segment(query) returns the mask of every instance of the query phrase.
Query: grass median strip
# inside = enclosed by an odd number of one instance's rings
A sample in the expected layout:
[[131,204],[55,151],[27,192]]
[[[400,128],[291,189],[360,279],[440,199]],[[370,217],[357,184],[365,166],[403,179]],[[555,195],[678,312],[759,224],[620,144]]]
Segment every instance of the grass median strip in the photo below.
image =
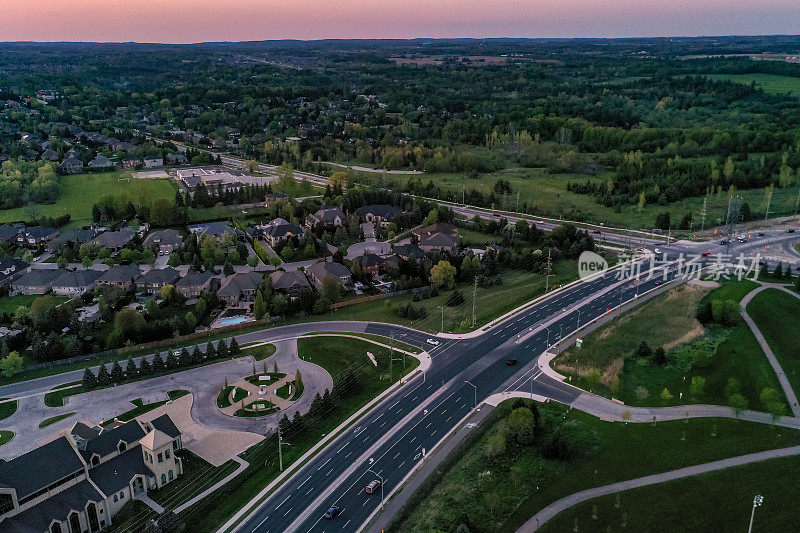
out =
[[15,434],[11,431],[5,430],[0,430],[0,446],[7,443],[12,440]]
[[44,428],[76,414],[76,412],[69,412],[71,413],[66,413],[58,415],[48,418],[44,420],[39,424],[39,429]]
[[12,400],[10,401],[6,401],[0,402],[0,420],[7,418],[14,414],[18,408],[18,404],[17,400]]

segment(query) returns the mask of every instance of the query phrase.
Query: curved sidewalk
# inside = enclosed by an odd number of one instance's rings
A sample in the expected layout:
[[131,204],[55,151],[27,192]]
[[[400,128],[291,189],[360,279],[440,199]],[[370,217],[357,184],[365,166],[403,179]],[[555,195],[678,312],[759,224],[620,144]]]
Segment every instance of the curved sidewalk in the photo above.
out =
[[561,512],[566,510],[575,505],[594,498],[627,490],[693,476],[709,472],[771,459],[800,455],[800,446],[765,451],[724,459],[633,479],[577,492],[560,499],[541,510],[518,529],[516,533],[527,533],[535,531],[543,524]]
[[760,345],[775,373],[783,391],[790,405],[794,417],[800,417],[800,406],[796,395],[786,375],[764,337],[753,320],[747,312],[746,307],[755,295],[767,289],[778,289],[800,299],[800,295],[788,290],[780,284],[762,283],[761,285],[745,295],[740,302],[741,314],[748,326]]

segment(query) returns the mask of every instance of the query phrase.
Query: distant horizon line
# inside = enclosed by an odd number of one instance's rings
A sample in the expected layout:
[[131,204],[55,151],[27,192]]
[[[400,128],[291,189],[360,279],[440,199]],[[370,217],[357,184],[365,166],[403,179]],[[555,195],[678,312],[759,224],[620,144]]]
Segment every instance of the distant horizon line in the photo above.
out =
[[639,40],[678,39],[742,38],[762,38],[793,37],[800,38],[800,34],[710,34],[706,35],[666,35],[611,37],[457,37],[383,37],[379,38],[355,37],[349,38],[345,37],[310,39],[292,38],[249,40],[235,41],[231,40],[211,41],[175,42],[141,41],[73,41],[69,40],[51,41],[22,40],[4,41],[0,40],[0,45],[11,44],[67,44],[146,45],[181,46],[191,46],[209,44],[241,44],[290,42],[295,43],[348,42],[358,41],[373,42],[404,41],[408,42],[417,41],[571,41],[616,41]]

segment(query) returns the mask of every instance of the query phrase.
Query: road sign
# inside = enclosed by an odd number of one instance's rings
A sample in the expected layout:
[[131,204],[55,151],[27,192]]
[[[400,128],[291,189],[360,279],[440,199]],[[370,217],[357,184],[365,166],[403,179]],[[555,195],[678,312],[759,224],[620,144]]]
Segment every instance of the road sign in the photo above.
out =
[[583,342],[581,338],[577,338],[576,341],[576,348],[580,348]]

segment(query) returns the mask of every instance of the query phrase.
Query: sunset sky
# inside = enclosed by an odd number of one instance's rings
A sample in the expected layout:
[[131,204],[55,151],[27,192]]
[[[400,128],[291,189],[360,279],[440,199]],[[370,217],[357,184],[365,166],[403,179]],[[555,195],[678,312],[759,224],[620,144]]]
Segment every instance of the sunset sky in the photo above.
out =
[[173,43],[281,39],[455,37],[593,37],[788,34],[800,34],[800,0],[377,0],[5,0],[0,19],[0,41],[125,41]]

